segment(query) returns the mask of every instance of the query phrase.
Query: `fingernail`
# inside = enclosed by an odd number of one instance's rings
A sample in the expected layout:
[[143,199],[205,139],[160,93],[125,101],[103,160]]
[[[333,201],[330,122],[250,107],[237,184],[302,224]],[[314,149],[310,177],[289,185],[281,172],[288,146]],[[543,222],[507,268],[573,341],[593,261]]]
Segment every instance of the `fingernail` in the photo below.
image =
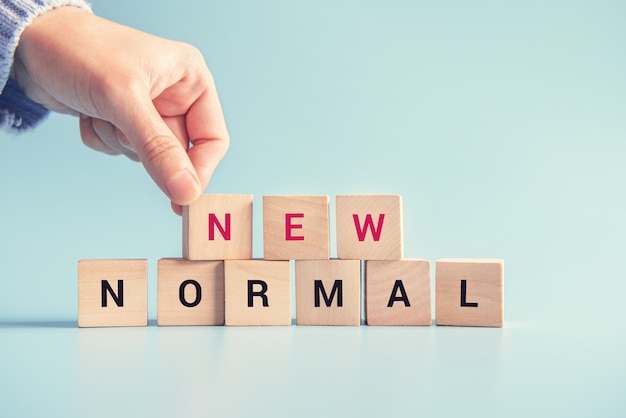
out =
[[192,174],[187,170],[181,170],[170,178],[166,183],[166,187],[168,191],[170,199],[176,203],[183,205],[191,203],[198,197],[200,188],[198,183]]

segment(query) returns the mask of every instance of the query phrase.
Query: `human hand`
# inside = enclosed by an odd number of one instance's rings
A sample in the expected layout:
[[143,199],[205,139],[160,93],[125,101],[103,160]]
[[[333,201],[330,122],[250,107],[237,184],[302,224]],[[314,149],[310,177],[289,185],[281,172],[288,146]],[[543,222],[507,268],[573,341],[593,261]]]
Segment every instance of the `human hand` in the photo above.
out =
[[35,18],[23,33],[15,55],[13,75],[29,97],[54,111],[80,116],[80,132],[84,143],[91,148],[109,154],[126,156],[142,163],[149,174],[170,199],[175,212],[181,213],[181,205],[191,204],[205,189],[216,167],[228,148],[229,137],[213,79],[200,52],[190,45],[160,38],[111,22],[75,7],[60,7]]

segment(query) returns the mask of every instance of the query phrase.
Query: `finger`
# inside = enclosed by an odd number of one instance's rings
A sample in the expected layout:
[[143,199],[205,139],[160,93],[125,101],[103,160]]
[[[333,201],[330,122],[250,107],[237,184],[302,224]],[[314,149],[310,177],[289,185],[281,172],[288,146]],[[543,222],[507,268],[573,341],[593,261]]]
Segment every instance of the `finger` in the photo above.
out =
[[164,116],[163,119],[168,127],[175,136],[186,150],[188,150],[189,146],[189,137],[187,131],[185,114],[178,116]]
[[119,152],[111,148],[103,142],[95,131],[93,127],[93,119],[90,117],[81,116],[79,119],[79,128],[82,141],[86,146],[94,150],[110,155],[119,155]]
[[200,183],[198,176],[183,146],[169,128],[155,108],[149,97],[144,96],[142,101],[139,94],[131,94],[130,97],[138,97],[134,104],[127,100],[125,104],[116,115],[119,120],[117,125],[137,151],[138,156],[149,174],[155,182],[167,195],[173,203],[181,205],[190,204],[198,198],[201,192]]
[[182,216],[182,206],[174,203],[172,201],[171,205],[172,209],[177,215]]
[[95,132],[105,145],[123,155],[134,161],[139,161],[139,159],[135,152],[120,139],[120,135],[118,135],[118,130],[111,122],[96,118],[92,118],[92,125]]
[[198,174],[203,190],[206,188],[217,166],[227,151],[230,140],[223,113],[215,87],[212,80],[209,86],[190,108],[186,120],[187,130],[192,147],[189,151],[189,157]]

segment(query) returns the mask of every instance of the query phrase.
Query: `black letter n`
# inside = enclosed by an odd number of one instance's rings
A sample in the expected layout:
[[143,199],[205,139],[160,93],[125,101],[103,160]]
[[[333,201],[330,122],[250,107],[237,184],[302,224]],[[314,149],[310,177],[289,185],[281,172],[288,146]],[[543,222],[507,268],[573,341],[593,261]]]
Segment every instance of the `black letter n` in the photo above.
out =
[[101,280],[101,303],[102,307],[107,307],[107,303],[108,299],[107,296],[107,292],[109,293],[118,307],[123,307],[123,280],[117,280],[117,295],[113,290],[107,280]]

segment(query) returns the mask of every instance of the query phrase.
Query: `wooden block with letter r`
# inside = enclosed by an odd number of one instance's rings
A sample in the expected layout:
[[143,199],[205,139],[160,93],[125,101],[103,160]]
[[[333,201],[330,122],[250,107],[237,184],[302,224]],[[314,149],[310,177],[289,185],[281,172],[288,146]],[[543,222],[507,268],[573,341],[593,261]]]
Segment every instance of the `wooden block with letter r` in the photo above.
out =
[[165,325],[224,325],[224,261],[194,261],[183,259],[162,259],[158,261],[157,322],[158,326]]
[[78,265],[78,327],[134,326],[147,326],[147,260],[79,260]]
[[497,259],[443,259],[436,262],[436,325],[443,325],[498,327],[503,327],[503,260]]
[[365,272],[365,291],[366,321],[368,325],[432,325],[430,273],[430,262],[426,260],[414,259],[366,261]]
[[336,201],[337,254],[339,259],[374,260],[398,260],[403,258],[402,211],[401,195],[337,195]]
[[246,260],[224,260],[225,289],[225,325],[291,325],[291,290],[290,261]]
[[183,207],[183,257],[190,260],[252,259],[252,195],[232,195],[204,194],[193,204]]
[[329,196],[263,196],[263,205],[264,259],[270,260],[330,259],[329,243]]
[[296,325],[346,325],[359,326],[361,319],[361,260],[342,260],[333,259],[329,260],[296,260]]

